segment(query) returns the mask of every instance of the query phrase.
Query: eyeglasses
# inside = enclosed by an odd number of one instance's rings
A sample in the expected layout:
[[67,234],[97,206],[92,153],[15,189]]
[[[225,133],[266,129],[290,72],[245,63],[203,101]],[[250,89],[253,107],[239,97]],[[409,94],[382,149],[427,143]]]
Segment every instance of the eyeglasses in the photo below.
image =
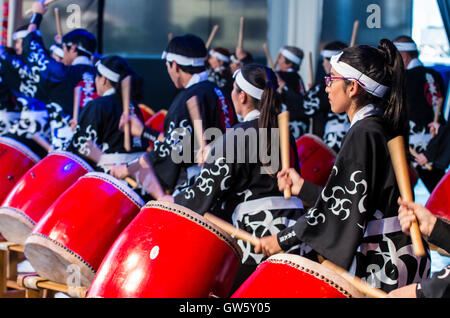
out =
[[354,80],[358,82],[358,84],[362,86],[363,87],[365,87],[365,85],[358,80],[358,79],[350,77],[339,77],[325,76],[325,83],[327,87],[330,87],[333,80],[341,79],[346,80]]

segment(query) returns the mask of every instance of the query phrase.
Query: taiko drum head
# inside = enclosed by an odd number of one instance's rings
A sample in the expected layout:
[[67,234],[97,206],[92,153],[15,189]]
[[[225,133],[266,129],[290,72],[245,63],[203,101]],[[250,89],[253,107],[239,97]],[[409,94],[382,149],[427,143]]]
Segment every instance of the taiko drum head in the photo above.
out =
[[2,207],[0,207],[0,232],[9,241],[14,243],[24,245],[27,236],[35,225],[46,211],[58,198],[66,190],[79,179],[78,178],[93,170],[84,160],[71,153],[60,151],[54,151],[43,159],[26,172],[15,185],[3,202]]
[[88,297],[117,298],[206,298],[214,295],[220,297],[227,297],[241,262],[242,253],[235,240],[200,215],[184,207],[171,203],[150,201],[141,211],[125,230],[121,233],[103,261],[88,293]]
[[55,282],[64,284],[77,279],[82,286],[89,287],[104,257],[116,238],[139,212],[144,202],[136,193],[123,182],[103,173],[88,173],[80,179],[62,195],[58,199],[49,209],[36,225],[26,241],[25,248],[25,255],[40,276]]
[[291,254],[279,254],[271,257],[259,265],[256,270],[243,284],[234,294],[231,298],[336,298],[365,297],[359,291],[338,274],[320,264],[300,256]]

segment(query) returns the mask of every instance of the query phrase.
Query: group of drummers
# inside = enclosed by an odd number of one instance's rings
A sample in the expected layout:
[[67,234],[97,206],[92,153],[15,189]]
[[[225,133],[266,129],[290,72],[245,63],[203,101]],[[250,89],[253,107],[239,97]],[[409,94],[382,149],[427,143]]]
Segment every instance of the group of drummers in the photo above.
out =
[[[48,9],[40,0],[33,4],[33,15],[29,24],[14,32],[15,48],[2,48],[0,63],[0,135],[22,142],[42,158],[48,153],[35,139],[42,135],[51,145],[51,149],[71,152],[83,158],[97,170],[123,180],[130,178],[137,181],[136,192],[146,200],[167,201],[187,208],[201,215],[210,213],[261,239],[256,246],[238,238],[237,243],[243,252],[242,261],[231,291],[235,292],[266,258],[279,253],[295,254],[316,261],[322,256],[393,297],[450,297],[450,265],[431,277],[431,257],[428,248],[424,257],[414,255],[409,229],[414,218],[418,219],[423,236],[432,243],[450,252],[450,226],[446,220],[435,216],[423,206],[401,200],[398,186],[387,143],[396,136],[403,136],[411,148],[411,170],[417,173],[431,193],[445,176],[450,161],[449,130],[443,114],[446,89],[441,75],[419,62],[418,49],[412,38],[401,36],[394,40],[381,39],[378,48],[364,45],[350,47],[339,41],[326,44],[321,52],[326,78],[306,88],[299,73],[305,55],[299,47],[287,46],[280,49],[274,69],[255,63],[251,54],[239,46],[233,54],[227,48],[217,47],[208,51],[203,40],[192,34],[172,37],[163,53],[168,73],[177,91],[172,103],[166,110],[163,130],[145,124],[143,109],[143,80],[121,56],[98,56],[95,36],[83,29],[76,29],[58,38],[50,50],[45,47],[39,27]],[[303,136],[312,134],[320,138],[324,147],[337,154],[326,185],[302,178],[296,141]],[[279,168],[278,115],[286,110],[290,116],[290,168]],[[202,130],[221,132],[212,140],[196,141],[198,128],[188,106],[194,97]],[[103,153],[99,162],[91,158],[95,148]],[[128,112],[124,112],[124,94],[129,95]],[[284,199],[284,189],[291,189],[292,198]],[[74,99],[80,108],[79,113],[74,112]],[[237,137],[238,131],[246,136],[242,139]],[[127,80],[130,90],[125,90]]]

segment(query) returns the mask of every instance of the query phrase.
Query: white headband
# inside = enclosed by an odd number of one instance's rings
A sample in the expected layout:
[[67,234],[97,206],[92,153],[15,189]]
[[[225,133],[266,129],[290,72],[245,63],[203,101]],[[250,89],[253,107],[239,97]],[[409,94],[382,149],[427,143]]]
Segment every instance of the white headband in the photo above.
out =
[[59,46],[55,45],[53,45],[50,47],[50,51],[57,55],[58,57],[63,58],[64,58],[64,53],[63,48],[62,50]]
[[264,90],[256,87],[247,81],[244,77],[241,71],[242,70],[237,70],[233,76],[235,79],[236,83],[240,89],[241,89],[246,93],[252,97],[258,100],[261,100]]
[[201,57],[197,58],[193,58],[180,55],[177,54],[164,51],[162,55],[162,59],[166,59],[169,63],[175,61],[178,65],[187,66],[200,67],[205,65],[205,58]]
[[397,50],[401,52],[414,51],[418,51],[417,45],[415,43],[411,42],[394,42],[395,47],[396,45]]
[[321,54],[324,58],[326,58],[330,59],[332,56],[340,54],[343,51],[339,50],[323,50],[322,49]]
[[298,65],[301,65],[302,61],[300,58],[290,51],[286,49],[281,49],[280,52],[283,56],[294,63]]
[[90,55],[93,55],[93,52],[91,52],[83,47],[82,44],[75,44],[71,42],[66,42],[68,43],[62,43],[69,47],[73,46],[71,45],[76,45],[78,50],[82,51]]
[[230,63],[230,58],[221,53],[214,50],[210,50],[209,52],[210,56],[216,57],[217,59],[222,61],[226,63]]
[[102,64],[101,61],[98,61],[96,65],[96,67],[98,71],[101,75],[114,82],[117,83],[120,81],[120,74],[117,73],[111,70]]
[[340,62],[339,60],[343,53],[343,52],[338,55],[332,57],[330,62],[332,66],[338,73],[344,77],[348,77],[356,80],[360,83],[362,88],[374,96],[382,98],[390,88],[382,85],[365,75],[361,72],[353,67],[343,62]]

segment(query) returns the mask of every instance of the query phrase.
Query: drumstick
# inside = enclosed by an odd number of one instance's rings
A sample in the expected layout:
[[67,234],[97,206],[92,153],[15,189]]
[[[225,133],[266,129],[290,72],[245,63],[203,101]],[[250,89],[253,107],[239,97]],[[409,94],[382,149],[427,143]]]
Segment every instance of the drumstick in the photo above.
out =
[[[89,140],[85,143],[87,144],[86,146],[89,150],[88,155],[84,155],[90,160],[97,164],[100,162],[101,158],[104,154],[102,150],[91,140]],[[136,188],[138,187],[138,183],[130,177],[126,177],[125,180],[132,188]]]
[[356,20],[354,23],[352,35],[350,47],[351,47],[355,46],[358,33],[359,28],[359,24],[360,24],[359,20]]
[[203,129],[202,120],[199,108],[198,99],[198,97],[194,95],[194,96],[189,99],[186,103],[190,116],[191,120],[193,124],[194,132],[201,149],[204,149],[206,145],[204,140],[203,137]]
[[[49,0],[45,1],[44,5],[47,6],[57,1],[58,0]],[[30,9],[25,12],[25,15],[27,15],[33,12],[31,7]]]
[[62,41],[62,29],[60,17],[59,12],[59,8],[55,8],[54,10],[56,22],[57,32],[58,36],[60,41]]
[[[122,80],[121,84],[122,90],[122,94],[123,112],[126,117],[128,117],[130,113],[130,106],[131,76],[128,76]],[[127,152],[131,152],[131,143],[130,138],[131,140],[130,125],[129,120],[126,120],[124,126],[124,147]]]
[[[388,142],[388,146],[397,181],[401,196],[403,200],[409,202],[413,202],[413,196],[409,176],[408,167],[406,159],[406,154],[404,146],[404,139],[401,135]],[[415,255],[419,257],[424,257],[425,253],[420,231],[417,220],[412,223],[410,231],[413,248]]]
[[[409,150],[411,154],[415,157],[417,157],[419,154],[411,147],[409,147]],[[434,170],[433,169],[433,167],[427,162],[425,165],[426,168],[430,171]]]
[[351,284],[362,293],[369,296],[373,298],[387,298],[387,293],[382,290],[373,287],[359,278],[351,274],[342,268],[331,262],[327,260],[324,260],[320,262],[322,265],[335,272]]
[[32,135],[31,139],[41,146],[41,147],[49,153],[54,150],[53,149],[53,148],[49,142],[39,133],[36,133]]
[[78,86],[74,90],[74,96],[73,115],[73,120],[76,126],[78,123],[78,118],[80,105],[82,88]]
[[238,38],[238,42],[237,47],[242,49],[243,47],[243,40],[244,34],[243,36],[244,30],[244,17],[241,17],[240,20],[239,34]]
[[274,63],[274,72],[277,68],[277,64],[278,65],[281,54],[282,53],[278,53],[276,59]]
[[219,28],[219,25],[215,24],[212,30],[205,46],[207,50],[208,50],[211,44],[213,39],[214,39],[215,35]]
[[275,66],[269,52],[267,42],[263,44],[263,48],[267,59],[267,61],[271,69],[275,72]]
[[[282,169],[290,169],[290,161],[289,128],[289,112],[287,111],[278,115],[278,121],[280,136],[280,146],[282,165]],[[284,191],[284,195],[285,199],[291,199],[291,188],[287,186]]]
[[231,235],[237,239],[239,239],[249,243],[254,246],[255,246],[259,245],[260,239],[256,237],[253,236],[247,232],[242,230],[235,227],[231,224],[209,213],[205,213],[204,215],[205,219],[206,219],[220,228],[230,235]]
[[310,83],[310,89],[314,84],[314,78],[313,65],[313,61],[312,52],[309,52],[309,65],[310,81],[311,85]]

